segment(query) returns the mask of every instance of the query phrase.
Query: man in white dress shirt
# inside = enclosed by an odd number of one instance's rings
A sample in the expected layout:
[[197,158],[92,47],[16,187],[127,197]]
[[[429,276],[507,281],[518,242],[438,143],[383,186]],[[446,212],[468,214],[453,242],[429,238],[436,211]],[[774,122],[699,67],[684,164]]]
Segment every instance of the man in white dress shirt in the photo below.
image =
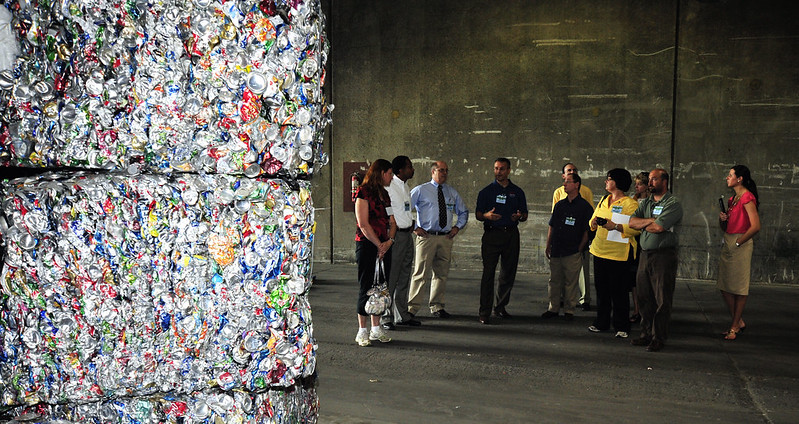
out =
[[394,330],[396,325],[420,326],[421,322],[414,319],[408,312],[409,287],[414,255],[414,241],[412,235],[414,224],[411,206],[410,187],[406,182],[414,176],[414,169],[411,160],[406,156],[396,156],[392,162],[394,176],[390,185],[387,190],[391,199],[391,208],[397,224],[397,231],[392,249],[392,265],[388,282],[388,286],[392,301],[392,306],[381,318],[381,326],[387,330]]

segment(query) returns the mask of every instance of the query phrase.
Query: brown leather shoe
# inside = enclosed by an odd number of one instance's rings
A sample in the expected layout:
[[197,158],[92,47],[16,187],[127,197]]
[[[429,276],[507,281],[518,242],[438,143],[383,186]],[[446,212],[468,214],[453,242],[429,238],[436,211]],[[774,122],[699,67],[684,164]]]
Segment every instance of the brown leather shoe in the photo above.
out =
[[653,339],[652,341],[646,349],[649,352],[657,352],[663,349],[664,345],[663,342],[660,341],[656,339]]

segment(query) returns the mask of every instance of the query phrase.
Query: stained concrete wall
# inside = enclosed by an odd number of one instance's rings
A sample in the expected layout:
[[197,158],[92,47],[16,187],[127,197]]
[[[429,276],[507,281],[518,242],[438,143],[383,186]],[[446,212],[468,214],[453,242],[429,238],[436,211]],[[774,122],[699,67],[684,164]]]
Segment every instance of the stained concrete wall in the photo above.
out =
[[799,205],[799,156],[792,147],[797,144],[799,109],[799,32],[792,3],[731,1],[515,1],[493,2],[467,0],[382,2],[334,0],[327,4],[331,50],[328,71],[329,96],[335,107],[327,147],[331,160],[326,175],[314,180],[317,226],[315,254],[316,261],[354,261],[354,214],[343,211],[343,163],[406,155],[413,159],[417,170],[412,186],[430,180],[429,161],[440,159],[449,162],[451,184],[458,190],[472,212],[469,224],[456,240],[453,266],[479,270],[481,227],[472,215],[478,191],[493,180],[492,160],[500,155],[512,159],[512,180],[527,192],[531,219],[522,225],[521,270],[549,272],[543,250],[553,190],[561,183],[560,166],[573,160],[598,201],[602,197],[606,170],[620,166],[634,173],[660,166],[673,171],[673,191],[684,201],[685,215],[681,228],[681,277],[715,279],[721,234],[716,223],[718,196],[729,193],[722,178],[736,162],[748,165],[760,187],[763,231],[757,236],[752,278],[757,281],[795,282],[799,238],[792,230]]

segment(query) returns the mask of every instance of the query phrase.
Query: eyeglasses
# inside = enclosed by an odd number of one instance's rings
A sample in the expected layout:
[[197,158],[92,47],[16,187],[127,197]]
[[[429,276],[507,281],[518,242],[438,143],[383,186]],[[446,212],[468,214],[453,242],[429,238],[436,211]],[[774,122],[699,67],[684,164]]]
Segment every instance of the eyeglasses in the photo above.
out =
[[448,169],[446,168],[438,168],[437,171],[443,173],[448,173]]

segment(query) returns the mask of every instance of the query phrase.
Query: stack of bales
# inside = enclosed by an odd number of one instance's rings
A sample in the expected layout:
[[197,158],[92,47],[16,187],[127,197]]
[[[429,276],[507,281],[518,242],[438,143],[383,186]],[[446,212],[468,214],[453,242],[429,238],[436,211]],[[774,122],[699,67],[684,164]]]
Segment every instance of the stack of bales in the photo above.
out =
[[48,172],[4,182],[0,224],[4,253],[0,297],[0,418],[31,422],[201,423],[316,422],[318,403],[315,391],[315,344],[308,296],[315,213],[308,179],[328,161],[320,146],[331,108],[322,94],[327,48],[319,1],[92,1],[8,2],[7,24],[0,23],[0,39],[12,39],[0,56],[0,163],[6,166],[43,169]]

